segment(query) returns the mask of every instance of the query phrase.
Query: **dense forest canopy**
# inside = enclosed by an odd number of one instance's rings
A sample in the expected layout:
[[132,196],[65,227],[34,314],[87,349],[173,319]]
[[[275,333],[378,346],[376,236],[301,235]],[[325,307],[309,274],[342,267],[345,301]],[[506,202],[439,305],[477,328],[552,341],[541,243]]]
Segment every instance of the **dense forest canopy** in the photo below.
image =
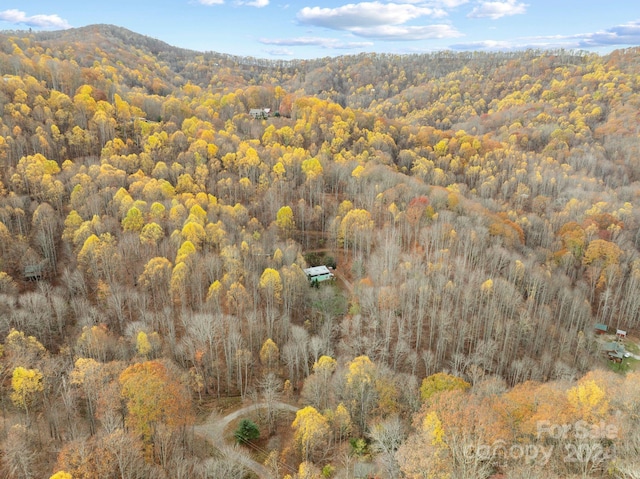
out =
[[[275,440],[262,460],[276,477],[342,477],[356,459],[373,461],[380,477],[541,477],[638,477],[637,359],[608,362],[593,325],[627,331],[629,352],[640,325],[640,141],[640,49],[633,48],[604,55],[562,50],[497,53],[368,54],[299,61],[274,61],[179,49],[115,26],[99,25],[57,32],[0,32],[0,321],[3,421],[2,478],[243,477],[248,474],[228,452],[210,459],[190,427],[226,398],[261,398],[270,405],[280,397],[301,407],[284,438],[271,407],[260,429]],[[500,442],[558,448],[550,460],[527,463],[509,455],[469,456],[468,441],[479,445]],[[540,424],[578,424],[615,426],[615,434],[588,434],[589,456],[566,462],[577,435],[540,434]],[[338,282],[310,287],[304,268],[335,262]]]

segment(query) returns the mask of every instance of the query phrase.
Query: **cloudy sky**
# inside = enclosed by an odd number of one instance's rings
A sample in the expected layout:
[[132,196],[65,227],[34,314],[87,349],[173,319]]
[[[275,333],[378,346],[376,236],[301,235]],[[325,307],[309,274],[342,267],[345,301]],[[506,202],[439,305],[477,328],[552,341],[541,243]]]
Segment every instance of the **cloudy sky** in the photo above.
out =
[[72,0],[1,0],[0,5],[0,29],[56,30],[100,23],[115,24],[184,48],[274,59],[312,58],[365,52],[416,53],[444,50],[508,50],[528,48],[555,48],[582,49],[603,53],[616,49],[640,45],[640,0],[379,0],[356,2],[333,0],[216,0],[112,0],[99,2]]

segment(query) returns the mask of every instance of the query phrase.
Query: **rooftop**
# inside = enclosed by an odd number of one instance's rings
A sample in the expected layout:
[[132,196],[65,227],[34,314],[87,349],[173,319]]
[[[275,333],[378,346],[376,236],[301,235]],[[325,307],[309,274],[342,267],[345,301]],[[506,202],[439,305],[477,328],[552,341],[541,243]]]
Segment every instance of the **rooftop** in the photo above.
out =
[[624,345],[616,341],[610,341],[612,342],[608,342],[603,345],[603,350],[609,352],[624,353],[625,349]]
[[332,274],[328,268],[324,265],[320,266],[318,266],[307,268],[303,270],[306,275],[310,276],[314,276],[328,274]]

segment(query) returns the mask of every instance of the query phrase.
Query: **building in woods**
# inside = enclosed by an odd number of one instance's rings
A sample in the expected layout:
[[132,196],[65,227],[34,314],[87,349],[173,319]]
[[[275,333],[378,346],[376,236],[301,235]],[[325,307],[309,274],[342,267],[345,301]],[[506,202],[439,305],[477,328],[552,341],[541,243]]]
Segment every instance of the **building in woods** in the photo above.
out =
[[255,109],[250,109],[250,110],[249,114],[255,119],[267,119],[270,115],[270,109],[268,108],[264,108],[260,109],[254,108]]
[[41,280],[43,276],[44,268],[42,264],[33,264],[25,266],[24,271],[24,276],[25,280],[32,281],[37,281]]
[[627,357],[624,345],[619,342],[615,341],[611,341],[603,345],[603,349],[607,355],[609,359],[613,361],[618,363],[622,362],[623,358]]
[[596,334],[603,334],[607,333],[608,329],[607,325],[600,323],[596,323],[594,327],[594,330]]
[[334,275],[327,266],[323,265],[322,266],[318,266],[307,268],[303,270],[307,277],[310,283],[317,283],[325,281],[334,279]]

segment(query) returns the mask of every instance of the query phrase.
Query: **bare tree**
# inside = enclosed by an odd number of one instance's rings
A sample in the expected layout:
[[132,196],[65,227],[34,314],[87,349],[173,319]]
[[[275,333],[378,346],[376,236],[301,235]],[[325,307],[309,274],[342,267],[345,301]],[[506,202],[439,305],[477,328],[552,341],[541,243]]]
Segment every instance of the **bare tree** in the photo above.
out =
[[404,425],[398,415],[394,415],[381,421],[370,425],[368,434],[371,440],[372,450],[378,454],[378,458],[387,474],[387,477],[394,479],[400,477],[400,468],[396,456],[396,452],[406,437],[406,433]]
[[268,372],[261,380],[258,385],[262,397],[266,405],[266,420],[270,434],[274,433],[277,419],[277,412],[276,403],[280,400],[282,388],[281,382],[273,372]]
[[9,431],[3,445],[3,466],[6,472],[7,477],[19,479],[32,479],[38,477],[36,466],[38,457],[34,443],[35,439],[23,425],[14,425]]

